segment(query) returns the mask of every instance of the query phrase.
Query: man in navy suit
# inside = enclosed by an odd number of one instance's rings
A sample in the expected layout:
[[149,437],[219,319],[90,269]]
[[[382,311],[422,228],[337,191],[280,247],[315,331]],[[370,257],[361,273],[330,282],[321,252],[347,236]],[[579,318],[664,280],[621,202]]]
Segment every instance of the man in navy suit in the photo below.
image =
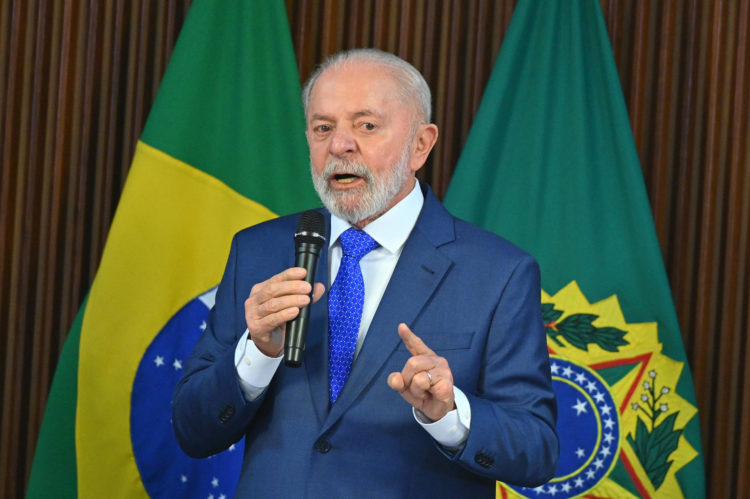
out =
[[[537,262],[509,242],[449,215],[428,187],[416,181],[415,172],[423,166],[438,136],[437,127],[430,122],[431,93],[419,71],[398,57],[367,48],[334,55],[312,75],[303,92],[314,185],[324,204],[329,242],[318,264],[326,284],[304,282],[305,269],[295,268],[292,238],[298,216],[284,217],[243,230],[235,236],[207,329],[188,362],[174,397],[174,428],[181,446],[190,456],[205,457],[221,451],[245,436],[245,454],[237,497],[494,497],[496,480],[533,488],[554,476],[559,446],[555,428],[556,411],[540,305],[540,280]],[[343,266],[345,232],[364,237],[373,248],[358,261],[364,298],[357,311],[351,345],[353,352],[343,375],[328,364],[331,358],[339,359],[337,328],[328,323],[339,300],[335,281]],[[305,306],[312,307],[303,369],[282,366],[285,326]]]

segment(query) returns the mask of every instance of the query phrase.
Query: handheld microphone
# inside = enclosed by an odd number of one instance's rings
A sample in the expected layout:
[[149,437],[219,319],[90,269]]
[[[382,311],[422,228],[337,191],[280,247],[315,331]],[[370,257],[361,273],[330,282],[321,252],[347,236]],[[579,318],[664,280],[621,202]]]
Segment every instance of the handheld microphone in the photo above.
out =
[[[314,288],[316,271],[320,252],[326,241],[326,232],[325,217],[317,211],[309,210],[300,215],[296,231],[294,235],[296,259],[295,266],[305,268],[307,272],[305,279]],[[299,315],[287,324],[286,331],[286,338],[284,350],[285,364],[290,367],[301,367],[309,321],[310,307],[312,303],[312,291],[310,292],[311,303],[300,309]]]

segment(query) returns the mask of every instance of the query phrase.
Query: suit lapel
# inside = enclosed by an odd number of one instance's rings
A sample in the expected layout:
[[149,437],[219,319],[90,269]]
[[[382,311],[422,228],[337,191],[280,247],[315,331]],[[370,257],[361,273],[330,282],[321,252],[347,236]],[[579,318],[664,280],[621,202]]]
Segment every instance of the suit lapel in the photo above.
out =
[[324,423],[323,432],[333,425],[373,381],[388,358],[401,342],[396,329],[399,323],[413,324],[451,266],[453,261],[438,250],[438,246],[453,239],[453,220],[428,189],[425,204],[415,227],[408,239],[369,329],[362,348],[353,366],[348,380]]
[[[326,291],[321,299],[316,303],[312,305],[310,316],[311,321],[306,342],[304,362],[307,373],[311,395],[319,423],[322,424],[328,414],[329,407],[328,384],[328,362],[327,341],[328,319],[328,277],[329,273],[328,260],[328,240],[321,253],[316,277],[316,281],[326,283]],[[326,216],[328,237],[330,237],[330,215],[326,212]]]

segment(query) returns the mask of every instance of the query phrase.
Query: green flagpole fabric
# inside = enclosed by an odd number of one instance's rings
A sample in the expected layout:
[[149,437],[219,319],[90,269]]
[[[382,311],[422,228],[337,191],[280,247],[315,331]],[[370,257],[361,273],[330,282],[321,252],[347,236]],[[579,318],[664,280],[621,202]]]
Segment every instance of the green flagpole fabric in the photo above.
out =
[[320,205],[309,174],[308,148],[304,136],[305,125],[300,95],[301,89],[284,2],[256,0],[225,1],[199,1],[194,4],[176,46],[142,135],[142,141],[211,175],[243,195],[282,215]]
[[[232,495],[232,474],[238,469],[241,449],[224,458],[191,461],[178,450],[170,427],[170,392],[213,301],[212,289],[220,280],[232,235],[239,229],[281,214],[320,206],[311,184],[298,74],[283,0],[195,0],[186,19],[137,149],[110,231],[96,278],[65,343],[45,412],[26,496],[31,497],[179,496],[208,493]],[[220,487],[211,483],[211,477],[221,477]]]
[[[567,497],[587,491],[598,497],[703,497],[705,487],[700,435],[694,391],[619,80],[599,3],[594,0],[519,1],[444,202],[456,215],[506,237],[538,258],[542,272],[543,306],[560,414],[558,425],[563,445],[557,478],[534,491],[499,487],[499,493],[541,497]],[[605,408],[604,389],[578,387],[570,379],[576,371],[579,378],[600,378],[607,387],[610,408]],[[600,444],[578,447],[575,439],[600,438]],[[581,401],[571,417],[567,405]],[[596,414],[592,421],[582,422],[586,414]]]
[[78,352],[82,319],[86,304],[84,300],[64,344],[55,373],[48,398],[44,419],[39,435],[27,491],[27,497],[56,497],[61,499],[77,497],[77,482],[75,444],[75,422],[77,386]]

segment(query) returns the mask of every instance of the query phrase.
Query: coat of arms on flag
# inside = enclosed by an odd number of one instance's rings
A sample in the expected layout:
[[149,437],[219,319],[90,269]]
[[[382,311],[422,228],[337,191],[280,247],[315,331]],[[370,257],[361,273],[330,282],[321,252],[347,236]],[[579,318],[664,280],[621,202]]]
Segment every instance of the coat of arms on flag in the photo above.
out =
[[[698,454],[682,435],[683,429],[698,410],[679,395],[675,389],[684,365],[665,356],[658,340],[656,323],[627,323],[616,296],[590,305],[575,280],[553,296],[542,293],[543,316],[547,330],[553,384],[558,402],[558,430],[561,446],[559,463],[555,478],[537,488],[509,487],[500,483],[498,493],[500,497],[520,496],[534,498],[549,497],[564,498],[588,494],[598,497],[682,497],[682,491],[674,475]],[[631,491],[622,484],[633,484]]]

